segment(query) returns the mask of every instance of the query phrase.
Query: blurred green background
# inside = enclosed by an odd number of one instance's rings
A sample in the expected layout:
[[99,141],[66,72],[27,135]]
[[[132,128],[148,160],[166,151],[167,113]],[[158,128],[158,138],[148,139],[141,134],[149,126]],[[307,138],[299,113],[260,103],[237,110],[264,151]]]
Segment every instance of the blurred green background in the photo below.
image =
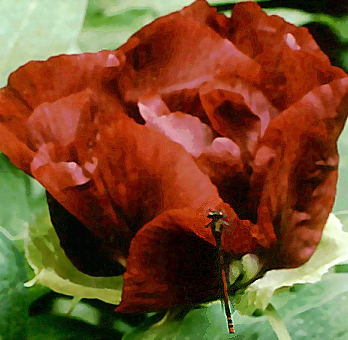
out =
[[[181,323],[172,322],[143,333],[138,329],[154,322],[155,315],[140,315],[122,316],[113,312],[114,307],[98,300],[85,300],[77,304],[71,313],[67,313],[71,305],[71,299],[39,285],[27,289],[22,284],[35,276],[25,258],[23,235],[26,225],[34,221],[46,208],[44,191],[39,184],[12,166],[4,155],[0,155],[0,340],[35,339],[119,339],[123,336],[127,339],[227,339],[225,318],[218,303],[189,313]],[[0,85],[5,86],[9,74],[21,65],[32,59],[44,60],[53,55],[64,53],[75,53],[117,48],[133,33],[159,16],[164,15],[190,4],[192,0],[174,0],[170,1],[156,0],[61,0],[57,2],[50,0],[22,0],[18,1],[0,0]],[[341,264],[323,278],[322,282],[311,285],[298,285],[275,301],[293,339],[348,339],[348,264]],[[280,1],[260,1],[261,6],[269,13],[281,15],[289,22],[307,27],[334,64],[348,70],[348,1]],[[339,150],[341,159],[338,193],[334,209],[343,223],[348,217],[348,127],[339,140]],[[275,335],[264,317],[250,318],[235,315],[237,334],[234,339],[275,339]],[[208,1],[226,14],[232,2]]]

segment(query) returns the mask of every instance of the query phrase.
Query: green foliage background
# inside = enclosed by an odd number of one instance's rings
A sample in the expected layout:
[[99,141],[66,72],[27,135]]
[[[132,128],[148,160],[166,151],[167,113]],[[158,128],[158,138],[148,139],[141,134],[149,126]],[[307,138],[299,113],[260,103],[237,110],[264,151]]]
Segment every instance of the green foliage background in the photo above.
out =
[[[126,317],[113,312],[114,306],[101,301],[102,297],[96,293],[96,299],[79,301],[54,292],[39,284],[25,288],[24,283],[34,278],[40,271],[38,261],[30,266],[25,257],[25,250],[30,253],[30,242],[34,240],[45,243],[48,249],[54,249],[54,240],[28,235],[27,225],[40,225],[47,217],[47,208],[43,188],[36,182],[12,166],[4,155],[0,154],[0,340],[83,339],[137,339],[227,339],[225,319],[219,302],[189,312],[183,320],[174,319],[152,328],[146,327],[157,321],[158,315],[134,315]],[[171,1],[155,0],[62,0],[55,2],[48,0],[24,0],[18,1],[0,0],[0,85],[5,87],[9,73],[31,59],[45,59],[56,54],[116,48],[137,30],[154,19],[190,4],[193,0],[175,0]],[[338,265],[318,283],[297,285],[272,299],[287,327],[293,339],[348,339],[348,264]],[[295,24],[323,28],[326,33],[316,36],[322,47],[335,63],[348,70],[348,13],[336,17],[325,13],[311,13],[292,8],[272,8],[272,1],[262,2],[269,13],[278,14]],[[277,339],[265,316],[249,317],[235,313],[234,319],[238,333],[232,338],[239,339]],[[347,191],[348,185],[348,129],[346,128],[339,142],[341,160],[338,193],[334,210],[345,224],[348,207]],[[67,265],[61,257],[61,262],[51,265],[55,270]],[[209,2],[224,10],[223,2],[214,0]],[[335,43],[327,47],[328,31]],[[63,281],[60,292],[65,292],[68,286]],[[91,287],[95,289],[95,283],[91,281]],[[115,288],[121,284],[115,281]]]

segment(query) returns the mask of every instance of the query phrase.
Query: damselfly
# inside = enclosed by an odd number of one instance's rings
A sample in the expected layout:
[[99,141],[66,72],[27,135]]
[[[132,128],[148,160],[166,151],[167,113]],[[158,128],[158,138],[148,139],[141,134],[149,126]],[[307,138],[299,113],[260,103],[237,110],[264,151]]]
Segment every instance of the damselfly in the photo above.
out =
[[226,277],[226,273],[224,268],[223,253],[224,252],[221,245],[222,231],[225,230],[230,233],[231,231],[226,227],[230,224],[222,219],[227,218],[222,212],[218,211],[212,211],[208,213],[207,217],[211,219],[211,222],[205,228],[211,228],[213,236],[216,242],[217,258],[218,256],[217,263],[218,261],[220,279],[219,277],[220,292],[221,298],[223,303],[227,320],[229,333],[233,333],[235,332],[233,324],[231,312],[229,304],[228,290],[228,286]]

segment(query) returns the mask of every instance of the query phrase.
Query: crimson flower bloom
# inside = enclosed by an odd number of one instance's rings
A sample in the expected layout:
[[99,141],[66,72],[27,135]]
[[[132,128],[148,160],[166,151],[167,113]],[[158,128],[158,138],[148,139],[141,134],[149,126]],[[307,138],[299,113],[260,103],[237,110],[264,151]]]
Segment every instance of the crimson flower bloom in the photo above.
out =
[[203,0],[197,0],[191,6],[156,20],[136,33],[117,50],[52,57],[46,61],[32,61],[11,74],[7,86],[0,91],[0,148],[15,165],[38,180],[47,189],[52,220],[65,252],[78,269],[92,275],[119,275],[125,263],[123,298],[118,310],[122,312],[149,312],[186,303],[205,301],[216,297],[217,276],[214,252],[215,242],[208,225],[207,210],[218,210],[227,215],[231,233],[223,233],[222,245],[231,260],[248,253],[258,254],[269,268],[286,268],[299,266],[310,258],[320,240],[323,227],[334,203],[338,163],[337,140],[346,120],[348,104],[348,77],[342,70],[332,66],[306,29],[293,26],[277,16],[266,16],[255,2],[235,4],[231,19],[219,14]]

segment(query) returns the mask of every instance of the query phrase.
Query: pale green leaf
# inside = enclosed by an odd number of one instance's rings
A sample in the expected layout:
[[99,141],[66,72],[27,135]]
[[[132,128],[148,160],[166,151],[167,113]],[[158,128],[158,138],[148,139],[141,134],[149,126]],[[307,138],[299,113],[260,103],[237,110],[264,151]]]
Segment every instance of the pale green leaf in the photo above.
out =
[[95,298],[113,304],[119,304],[121,297],[121,293],[123,281],[121,276],[115,277],[95,277],[87,275],[77,270],[66,256],[63,250],[60,246],[59,240],[50,221],[47,208],[43,214],[36,219],[34,223],[30,224],[25,242],[26,257],[31,266],[34,270],[36,275],[35,278],[25,285],[29,286],[35,283],[39,283],[50,288],[56,292],[81,298]]
[[287,329],[283,321],[279,315],[277,311],[273,306],[272,304],[269,304],[263,313],[267,318],[278,338],[278,339],[283,340],[291,340],[290,334],[289,334]]
[[257,310],[265,310],[268,306],[274,294],[280,292],[286,287],[290,287],[298,283],[312,283],[320,281],[321,277],[333,266],[341,262],[348,260],[348,234],[342,230],[342,226],[339,220],[331,213],[324,229],[322,239],[311,259],[299,268],[289,269],[272,270],[266,273],[265,276],[257,280],[248,287],[243,294],[236,297],[236,307],[242,314],[251,315]]
[[46,59],[53,55],[70,52],[77,52],[76,40],[81,28],[83,22],[87,0],[62,0],[58,1],[44,0],[24,0],[16,1],[0,0],[1,21],[0,26],[0,58],[1,62],[0,67],[0,86],[4,86],[10,72],[32,59]]
[[288,22],[297,26],[305,25],[306,24],[313,21],[315,17],[315,14],[309,13],[301,10],[285,8],[274,8],[270,9],[265,9],[264,11],[269,15],[277,15],[283,18]]
[[[195,0],[177,0],[173,1],[151,0],[133,0],[123,1],[119,0],[108,8],[109,13],[118,13],[122,11],[127,10],[131,8],[150,8],[156,10],[161,16],[166,15],[172,12],[177,11],[183,8],[183,7],[191,5]],[[208,0],[209,5],[228,4],[234,4],[238,2],[243,2],[243,0],[231,0],[227,1],[219,0]]]

